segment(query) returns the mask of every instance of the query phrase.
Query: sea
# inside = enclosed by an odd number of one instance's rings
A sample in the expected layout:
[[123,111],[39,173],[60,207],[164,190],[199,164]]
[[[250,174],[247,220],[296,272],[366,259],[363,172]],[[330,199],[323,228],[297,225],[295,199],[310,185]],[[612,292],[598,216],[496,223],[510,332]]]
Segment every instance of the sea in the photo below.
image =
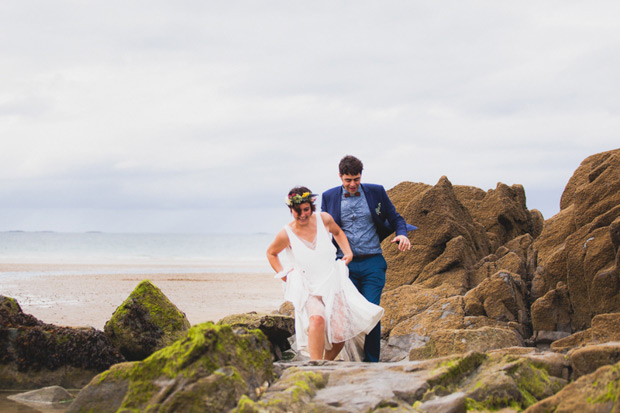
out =
[[[38,268],[45,268],[37,265],[22,267],[26,270],[16,271],[14,266],[1,266],[4,264],[105,264],[106,268],[92,267],[89,272],[104,271],[109,274],[111,270],[124,273],[134,271],[131,266],[139,266],[141,273],[152,264],[152,273],[173,273],[177,271],[203,273],[272,272],[264,253],[276,234],[256,233],[250,234],[141,234],[91,232],[83,233],[32,232],[10,231],[12,232],[0,232],[0,281],[5,277],[17,277],[49,275],[68,275],[73,271],[69,265],[65,271],[61,266],[55,265],[53,271]],[[85,269],[79,269],[80,274],[85,274]]]

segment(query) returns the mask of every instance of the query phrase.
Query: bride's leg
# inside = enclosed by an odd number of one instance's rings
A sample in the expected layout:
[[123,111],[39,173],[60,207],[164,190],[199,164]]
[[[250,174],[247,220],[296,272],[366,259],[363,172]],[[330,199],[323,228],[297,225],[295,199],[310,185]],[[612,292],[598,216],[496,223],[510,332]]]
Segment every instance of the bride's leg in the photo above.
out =
[[327,350],[325,352],[325,360],[334,360],[338,355],[344,346],[345,342],[341,342],[339,343],[333,343],[332,348],[333,349]]
[[310,321],[308,331],[308,347],[311,360],[319,360],[323,359],[324,349],[325,322],[323,317],[318,315],[310,316]]

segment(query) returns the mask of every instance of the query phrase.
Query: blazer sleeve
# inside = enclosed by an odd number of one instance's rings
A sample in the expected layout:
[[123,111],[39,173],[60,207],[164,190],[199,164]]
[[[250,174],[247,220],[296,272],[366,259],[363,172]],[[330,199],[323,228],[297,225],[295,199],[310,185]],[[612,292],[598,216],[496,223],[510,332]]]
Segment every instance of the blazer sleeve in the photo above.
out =
[[407,224],[405,220],[396,210],[385,190],[382,186],[381,188],[382,192],[381,196],[383,201],[382,206],[384,210],[385,216],[391,227],[394,231],[396,235],[403,235],[407,236]]
[[321,198],[321,211],[324,212],[329,212],[327,208],[327,203],[326,199],[328,196],[328,194],[326,190],[322,195]]

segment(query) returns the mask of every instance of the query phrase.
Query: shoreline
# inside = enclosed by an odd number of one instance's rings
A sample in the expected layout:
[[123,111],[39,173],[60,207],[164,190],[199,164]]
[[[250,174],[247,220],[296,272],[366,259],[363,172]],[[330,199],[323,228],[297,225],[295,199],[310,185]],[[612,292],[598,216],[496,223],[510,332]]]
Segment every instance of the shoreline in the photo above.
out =
[[34,316],[42,322],[62,326],[78,327],[91,326],[100,331],[141,280],[148,279],[156,286],[185,314],[192,325],[208,321],[215,322],[228,315],[253,311],[269,313],[278,309],[284,301],[281,283],[268,272],[243,272],[243,266],[232,268],[230,272],[223,268],[216,272],[201,271],[205,266],[198,263],[126,263],[122,264],[52,263],[0,263],[0,294],[17,300],[23,311]]

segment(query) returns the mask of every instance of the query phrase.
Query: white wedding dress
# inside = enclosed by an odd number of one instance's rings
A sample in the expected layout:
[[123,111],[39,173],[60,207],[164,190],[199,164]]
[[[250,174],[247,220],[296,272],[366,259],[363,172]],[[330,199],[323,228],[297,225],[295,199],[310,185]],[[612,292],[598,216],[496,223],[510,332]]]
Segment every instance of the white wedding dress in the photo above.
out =
[[309,317],[306,305],[311,296],[320,297],[325,307],[325,349],[332,349],[332,344],[350,340],[362,333],[367,335],[380,320],[384,312],[383,308],[368,301],[361,295],[349,278],[348,268],[342,260],[336,260],[336,249],[319,213],[316,216],[317,230],[314,247],[297,236],[287,224],[285,228],[291,247],[286,249],[294,270],[288,273],[285,287],[285,299],[293,303],[295,310],[295,327],[297,351],[307,352]]

